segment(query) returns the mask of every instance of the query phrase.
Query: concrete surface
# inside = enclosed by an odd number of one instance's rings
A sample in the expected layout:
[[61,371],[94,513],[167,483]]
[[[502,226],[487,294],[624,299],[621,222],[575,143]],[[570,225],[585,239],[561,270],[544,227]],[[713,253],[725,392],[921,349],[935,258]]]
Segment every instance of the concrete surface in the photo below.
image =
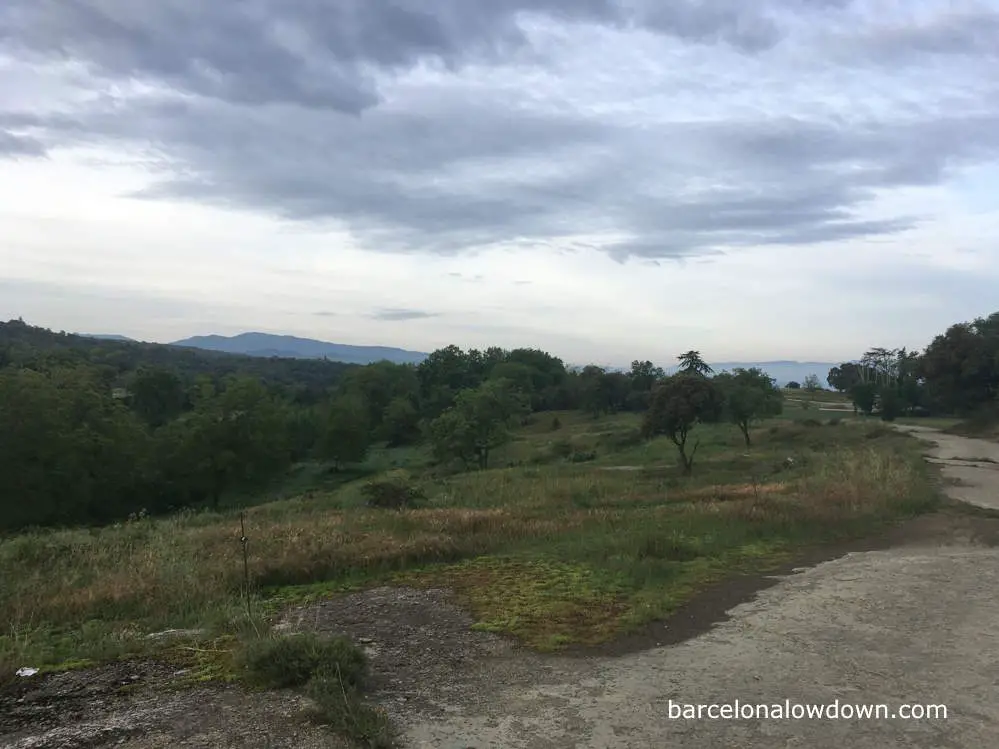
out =
[[[535,662],[526,675],[523,668],[495,668],[490,682],[474,681],[461,697],[424,720],[410,720],[405,735],[407,747],[501,749],[656,747],[850,749],[999,747],[999,549],[956,536],[937,542],[920,541],[887,550],[857,553],[794,574],[730,611],[731,618],[707,633],[684,643],[627,656],[584,659],[552,658]],[[893,713],[902,704],[941,704],[947,706],[947,719],[791,720],[672,720],[668,714],[669,699],[682,703],[812,703],[886,704]],[[999,445],[907,427],[932,443],[931,456],[945,462],[945,473],[973,485],[947,487],[951,496],[991,507],[998,506],[999,474],[990,463],[967,459],[999,458]]]

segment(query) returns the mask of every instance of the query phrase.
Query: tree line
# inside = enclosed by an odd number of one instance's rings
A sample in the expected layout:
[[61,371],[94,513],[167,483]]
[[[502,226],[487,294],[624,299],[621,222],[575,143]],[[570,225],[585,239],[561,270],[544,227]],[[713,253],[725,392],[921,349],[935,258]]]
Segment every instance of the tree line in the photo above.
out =
[[889,421],[901,416],[954,415],[964,417],[995,418],[999,393],[999,312],[990,316],[952,325],[943,333],[936,336],[922,352],[876,347],[867,351],[856,361],[842,363],[829,371],[827,381],[831,388],[849,396],[857,411],[867,414],[877,413],[884,419]]
[[[772,378],[756,368],[715,374],[695,350],[681,356],[679,371],[669,376],[652,362],[637,360],[624,372],[593,366],[570,368],[554,355],[535,349],[441,347],[416,366],[383,362],[362,366],[314,360],[265,359],[70,336],[12,321],[0,328],[0,529],[109,522],[137,512],[164,513],[188,507],[217,507],[227,493],[248,491],[281,477],[294,463],[317,459],[335,470],[363,461],[372,445],[401,446],[425,443],[436,462],[471,469],[489,467],[493,452],[511,438],[511,431],[529,415],[547,411],[578,410],[594,416],[624,412],[643,413],[642,432],[647,439],[664,434],[675,444],[683,471],[691,471],[698,444],[690,438],[696,424],[725,420],[736,426],[749,446],[753,422],[781,413],[782,397]],[[879,410],[884,417],[915,410],[969,412],[995,402],[999,377],[999,314],[950,328],[918,356],[902,350],[873,349],[858,363],[844,363],[829,373],[830,386],[849,393],[861,411]]]

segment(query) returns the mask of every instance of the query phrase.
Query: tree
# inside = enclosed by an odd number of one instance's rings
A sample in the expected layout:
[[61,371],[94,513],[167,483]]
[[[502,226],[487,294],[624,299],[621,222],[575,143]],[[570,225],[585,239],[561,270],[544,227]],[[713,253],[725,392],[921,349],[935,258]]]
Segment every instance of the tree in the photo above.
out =
[[680,366],[678,372],[680,374],[695,375],[703,377],[713,374],[713,370],[702,358],[698,351],[691,350],[679,356]]
[[0,488],[0,528],[17,529],[25,526],[104,522],[126,515],[148,501],[143,472],[150,454],[148,432],[134,414],[112,398],[95,368],[78,366],[41,372],[13,367],[0,368]]
[[269,392],[259,379],[242,376],[225,378],[219,391],[207,382],[200,383],[195,396],[194,411],[168,424],[160,435],[160,449],[164,454],[162,482],[178,495],[182,504],[190,504],[207,499],[216,510],[224,493],[233,489],[248,489],[272,478],[287,469],[291,462],[292,452],[289,411],[285,403]]
[[878,407],[880,418],[886,422],[892,422],[900,415],[903,407],[900,396],[895,388],[886,386],[880,389],[878,396]]
[[390,447],[400,446],[414,443],[420,438],[420,418],[418,410],[413,404],[412,400],[406,397],[397,397],[391,401],[385,411],[382,421],[382,434]]
[[727,418],[739,428],[743,435],[746,446],[751,446],[750,427],[757,420],[780,415],[783,407],[783,397],[776,385],[774,379],[758,368],[743,369],[738,367],[731,373],[723,373],[716,376],[714,382],[724,398],[724,411]]
[[789,381],[786,386],[789,389],[796,390],[801,389],[801,384],[796,381]]
[[186,395],[183,383],[177,375],[170,371],[154,367],[141,367],[133,376],[129,389],[131,393],[131,408],[151,427],[156,428],[177,417],[184,409],[186,402]]
[[814,374],[808,374],[803,381],[804,389],[810,392],[818,391],[821,387],[818,376]]
[[377,436],[388,439],[383,429],[383,419],[388,411],[389,404],[397,398],[407,398],[415,405],[418,401],[420,386],[416,368],[410,365],[397,364],[387,361],[380,361],[353,370],[345,376],[340,393],[362,398],[367,408],[367,423],[372,433]]
[[678,374],[664,380],[654,391],[649,409],[646,413],[642,428],[643,434],[648,437],[666,434],[677,447],[679,459],[684,475],[691,474],[694,458],[700,441],[696,442],[688,456],[687,443],[691,432],[697,424],[720,410],[722,399],[717,387],[712,380],[697,374],[686,375]]
[[877,388],[874,384],[866,382],[861,382],[852,387],[849,394],[855,409],[866,415],[870,415],[873,411],[875,407],[877,399]]
[[347,394],[335,398],[321,411],[319,432],[318,451],[319,458],[333,462],[335,471],[339,471],[344,463],[354,463],[363,461],[367,454],[371,441],[371,432],[367,408],[363,399]]
[[835,390],[842,393],[848,392],[854,385],[859,384],[862,380],[860,367],[856,364],[852,362],[847,362],[831,368],[827,376],[827,383]]
[[458,394],[455,404],[429,424],[429,433],[435,457],[440,461],[458,459],[467,466],[474,464],[480,469],[488,468],[490,454],[493,450],[509,441],[511,437],[511,427],[521,415],[527,411],[527,404],[524,398],[508,380],[489,380],[477,388],[464,390]]
[[999,312],[988,317],[951,326],[945,333],[936,337],[923,353],[917,371],[925,381],[929,397],[943,410],[969,415],[984,408],[994,407],[999,396]]

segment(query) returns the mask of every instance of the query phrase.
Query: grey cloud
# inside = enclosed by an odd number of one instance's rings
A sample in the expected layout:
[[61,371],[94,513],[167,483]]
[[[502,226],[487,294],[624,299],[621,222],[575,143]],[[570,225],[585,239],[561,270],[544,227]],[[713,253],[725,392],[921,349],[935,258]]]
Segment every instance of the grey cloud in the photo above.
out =
[[[954,116],[899,125],[876,121],[849,124],[776,118],[691,124],[663,124],[653,132],[561,114],[513,113],[503,100],[466,103],[463,108],[439,94],[432,103],[416,101],[411,112],[370,111],[362,123],[354,118],[315,112],[291,117],[204,102],[134,104],[123,118],[120,107],[107,105],[71,116],[8,115],[0,124],[36,129],[38,139],[156,143],[168,156],[157,182],[140,195],[249,207],[300,220],[339,220],[373,250],[452,254],[517,237],[546,241],[569,235],[615,233],[627,237],[602,247],[617,258],[707,255],[721,247],[760,244],[804,244],[898,232],[916,224],[919,216],[900,216],[878,221],[856,217],[878,189],[939,183],[950,168],[999,154],[999,115]],[[693,174],[709,186],[692,193],[687,185]],[[534,173],[531,164],[559,164],[559,170]],[[494,170],[516,163],[506,179],[497,179]],[[662,152],[660,142],[672,143],[672,151]]]
[[375,105],[379,99],[374,69],[405,70],[423,59],[437,59],[452,68],[476,60],[497,61],[528,43],[517,21],[519,12],[533,12],[568,20],[620,23],[624,12],[613,0],[491,0],[487,3],[471,3],[466,0],[291,0],[259,0],[245,3],[166,0],[141,7],[130,0],[62,0],[58,3],[33,0],[7,0],[0,12],[0,42],[32,55],[80,60],[107,77],[149,79],[183,91],[243,103],[286,102],[356,113]]
[[534,91],[411,85],[393,100],[378,104],[377,71],[399,71],[430,55],[455,68],[469,61],[499,62],[516,56],[526,43],[519,21],[530,12],[555,22],[636,23],[698,43],[723,41],[743,49],[761,50],[787,32],[781,21],[790,14],[847,12],[848,0],[721,0],[657,3],[634,0],[626,7],[607,0],[436,0],[344,0],[331,4],[310,0],[202,3],[167,0],[145,9],[123,0],[65,0],[61,4],[10,0],[0,7],[0,43],[48,56],[65,54],[113,77],[144,76],[178,91],[94,97],[86,106],[56,113],[1,112],[0,135],[0,152],[74,144],[127,146],[158,155],[144,162],[154,180],[138,197],[180,199],[258,210],[299,221],[337,221],[372,251],[453,254],[500,242],[540,246],[595,246],[618,258],[674,258],[718,253],[720,248],[758,244],[802,244],[890,234],[919,224],[920,215],[871,218],[862,213],[883,189],[939,184],[961,165],[999,157],[999,113],[985,102],[972,114],[915,111],[906,121],[857,113],[850,122],[757,114],[695,122],[665,122],[652,126],[551,105]]
[[977,5],[970,7],[949,9],[920,20],[905,22],[887,22],[866,30],[841,33],[831,38],[840,59],[866,63],[897,64],[901,62],[925,60],[927,55],[999,58],[999,9]]
[[651,2],[643,19],[649,28],[682,38],[702,42],[725,41],[746,52],[756,52],[773,47],[782,38],[782,32],[776,21],[766,14],[766,4],[741,0],[713,0],[709,3],[696,0],[674,0],[674,2]]
[[319,317],[335,317],[340,314],[332,311],[318,311],[313,314]]
[[172,0],[143,4],[128,0],[6,0],[0,10],[0,43],[13,51],[43,59],[68,59],[84,63],[101,76],[149,81],[181,91],[246,104],[278,102],[333,109],[357,114],[380,102],[379,74],[408,70],[421,61],[433,60],[452,70],[472,62],[499,64],[530,48],[521,20],[532,15],[553,23],[584,22],[620,27],[637,24],[661,34],[701,43],[725,42],[750,53],[774,46],[784,34],[768,10],[827,5],[803,0],[678,0],[668,3],[651,0],[392,0],[259,0],[253,2]]
[[404,308],[382,308],[373,312],[368,316],[373,319],[385,321],[404,321],[430,318],[438,316],[438,314],[416,309]]
[[22,156],[33,157],[38,157],[46,155],[46,149],[42,143],[35,138],[17,135],[0,128],[0,158],[5,157],[18,157]]

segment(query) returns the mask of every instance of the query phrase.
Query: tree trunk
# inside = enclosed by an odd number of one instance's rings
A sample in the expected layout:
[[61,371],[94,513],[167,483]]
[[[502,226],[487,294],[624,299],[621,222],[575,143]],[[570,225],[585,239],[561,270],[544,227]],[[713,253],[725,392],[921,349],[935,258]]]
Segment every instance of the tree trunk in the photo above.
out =
[[751,446],[751,440],[749,432],[749,428],[748,423],[740,423],[739,427],[744,437],[745,443],[747,447]]

